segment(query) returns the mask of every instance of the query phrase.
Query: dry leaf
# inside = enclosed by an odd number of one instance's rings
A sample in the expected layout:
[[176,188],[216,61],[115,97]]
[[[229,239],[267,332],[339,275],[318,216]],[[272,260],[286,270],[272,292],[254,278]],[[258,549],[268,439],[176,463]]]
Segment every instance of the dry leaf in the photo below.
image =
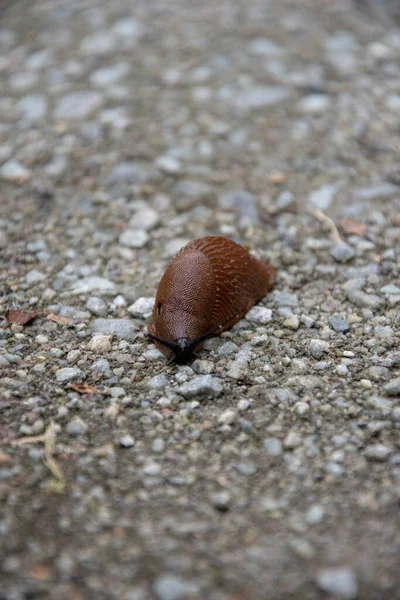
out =
[[91,394],[99,392],[100,391],[96,388],[86,384],[78,385],[68,384],[68,386],[67,387],[79,393],[83,394],[88,393],[86,394]]
[[42,314],[42,311],[27,312],[16,310],[10,310],[5,313],[5,317],[9,323],[14,324],[22,325],[26,325],[38,316]]
[[341,227],[346,233],[360,236],[364,236],[367,230],[367,226],[363,223],[358,223],[352,220],[353,219],[344,218],[338,223]]
[[271,173],[270,173],[268,177],[268,181],[273,184],[276,185],[282,184],[285,181],[286,177],[285,173],[283,173],[279,171],[275,171]]
[[69,319],[65,317],[61,317],[53,313],[51,313],[47,315],[47,319],[54,322],[58,323],[65,324],[69,323]]
[[30,572],[31,577],[32,577],[37,580],[43,580],[48,579],[51,573],[51,571],[49,567],[45,565],[35,565]]

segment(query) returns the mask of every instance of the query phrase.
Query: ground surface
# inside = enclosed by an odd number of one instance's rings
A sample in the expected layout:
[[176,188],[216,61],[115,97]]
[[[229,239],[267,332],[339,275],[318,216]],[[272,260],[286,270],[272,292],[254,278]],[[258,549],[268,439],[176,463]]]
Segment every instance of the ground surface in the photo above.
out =
[[[396,28],[395,3],[306,0],[139,1],[63,0],[27,2],[2,3],[0,39],[0,242],[1,248],[0,329],[0,546],[2,599],[226,600],[356,598],[379,600],[399,598],[399,587],[400,261],[400,30]],[[260,307],[223,336],[207,342],[200,361],[181,367],[171,366],[142,335],[159,279],[170,257],[187,241],[210,233],[233,238],[278,267],[277,283]],[[4,316],[8,309],[43,312],[29,325],[10,324]]]

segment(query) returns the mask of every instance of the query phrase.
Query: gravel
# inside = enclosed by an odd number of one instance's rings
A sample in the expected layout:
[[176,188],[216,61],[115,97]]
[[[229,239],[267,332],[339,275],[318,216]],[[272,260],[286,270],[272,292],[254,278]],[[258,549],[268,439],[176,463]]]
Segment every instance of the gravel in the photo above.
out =
[[93,321],[90,326],[91,331],[96,334],[113,335],[126,340],[132,340],[136,335],[137,328],[135,326],[129,319],[106,319],[100,318]]
[[[400,301],[400,200],[398,148],[400,69],[399,14],[390,0],[246,2],[184,2],[39,2],[5,2],[0,31],[0,371],[0,595],[6,599],[43,598],[165,599],[260,600],[270,591],[274,598],[393,600],[400,585],[394,524],[398,521],[400,393],[399,311]],[[275,287],[231,329],[203,344],[198,357],[184,365],[171,364],[145,335],[159,281],[169,261],[189,240],[206,235],[224,235],[277,268]],[[39,314],[26,325],[10,322],[18,313]]]
[[88,430],[88,425],[84,420],[79,417],[74,417],[68,424],[66,428],[67,431],[70,436],[83,436]]
[[102,94],[94,91],[84,91],[80,92],[74,92],[64,95],[60,100],[54,112],[54,118],[61,120],[77,120],[86,118],[97,109],[101,106],[104,100]]
[[339,567],[326,569],[320,572],[317,577],[318,586],[325,592],[343,600],[352,600],[358,597],[358,584],[357,577],[353,569],[346,567]]
[[388,383],[384,386],[384,391],[386,395],[391,396],[400,396],[400,377],[394,379]]
[[82,370],[77,367],[66,367],[59,369],[56,373],[56,378],[58,382],[62,382],[62,383],[77,379],[81,377],[82,375]]
[[355,255],[355,250],[348,243],[343,242],[334,246],[331,253],[335,260],[340,263],[346,263],[353,259]]
[[211,375],[207,374],[194,377],[191,381],[184,384],[179,388],[179,393],[183,396],[188,399],[199,397],[216,397],[222,394],[223,387],[218,379]]

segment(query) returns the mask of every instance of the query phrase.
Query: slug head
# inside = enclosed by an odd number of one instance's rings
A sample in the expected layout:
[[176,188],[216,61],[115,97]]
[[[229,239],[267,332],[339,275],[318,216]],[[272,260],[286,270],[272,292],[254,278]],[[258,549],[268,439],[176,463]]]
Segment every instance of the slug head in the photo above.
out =
[[150,333],[146,333],[148,337],[157,343],[163,346],[170,351],[170,362],[185,363],[192,359],[194,357],[199,357],[195,350],[203,342],[219,332],[222,326],[219,326],[194,339],[184,338],[178,338],[173,341],[164,340]]

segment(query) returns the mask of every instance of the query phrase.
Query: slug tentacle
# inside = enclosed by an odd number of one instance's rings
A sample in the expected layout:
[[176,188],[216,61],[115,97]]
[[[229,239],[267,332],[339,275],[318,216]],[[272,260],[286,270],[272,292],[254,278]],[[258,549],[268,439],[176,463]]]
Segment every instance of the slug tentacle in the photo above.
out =
[[275,276],[275,269],[270,265],[253,257],[241,245],[222,237],[210,236],[192,241],[178,253],[167,268],[159,284],[151,322],[148,327],[148,335],[163,352],[173,360],[184,362],[192,358],[205,340],[230,328],[246,314],[268,291],[272,287]]

